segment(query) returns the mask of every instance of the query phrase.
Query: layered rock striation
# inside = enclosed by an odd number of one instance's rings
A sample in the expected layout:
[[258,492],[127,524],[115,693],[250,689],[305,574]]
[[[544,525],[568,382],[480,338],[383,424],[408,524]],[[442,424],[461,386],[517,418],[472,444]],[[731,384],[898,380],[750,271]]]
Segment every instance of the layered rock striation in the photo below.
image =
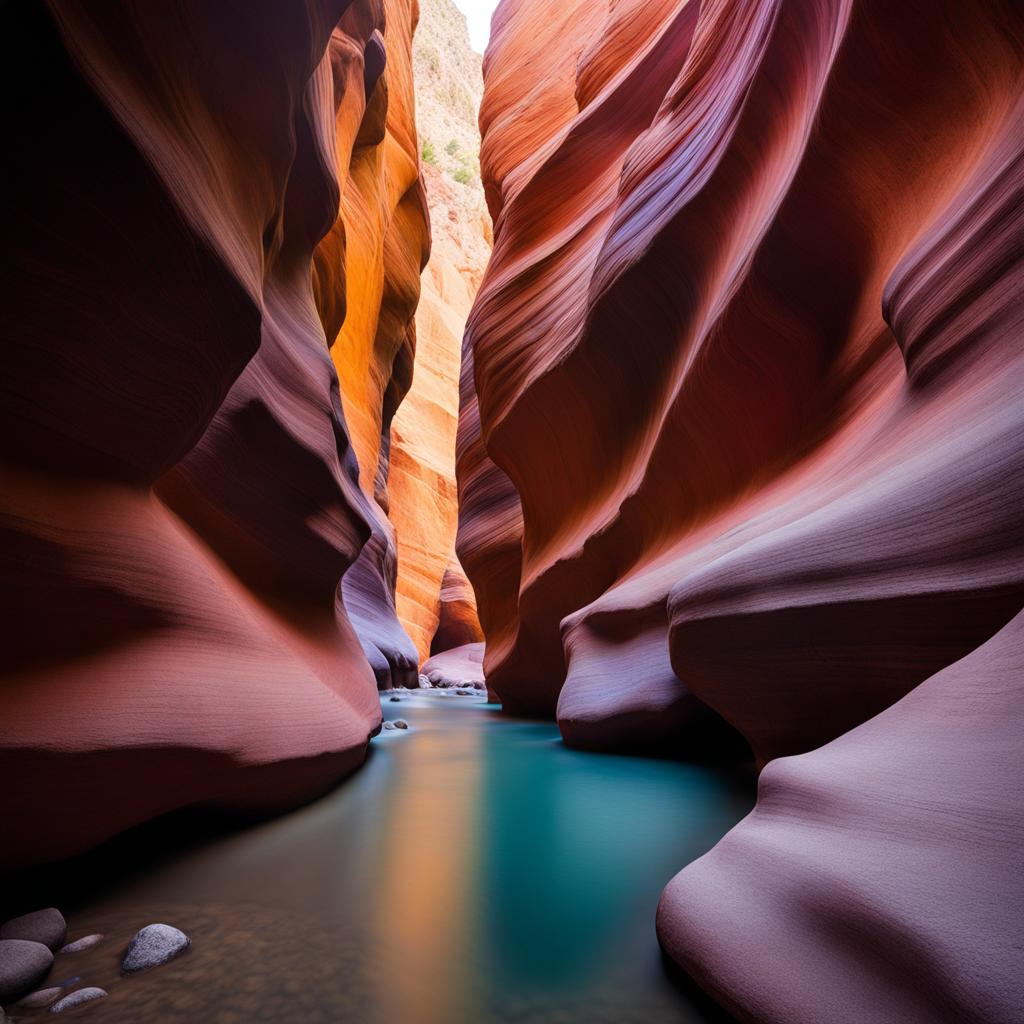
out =
[[[73,2],[5,6],[4,27],[28,59],[4,72],[11,183],[5,191],[5,274],[2,537],[4,661],[0,692],[0,777],[0,818],[9,823],[0,862],[8,866],[71,854],[145,818],[198,802],[264,811],[310,796],[359,764],[381,717],[373,676],[352,622],[387,623],[387,526],[372,500],[373,445],[408,379],[412,361],[411,320],[427,236],[411,117],[410,40],[415,3],[319,0],[289,5],[91,5]],[[368,378],[367,399],[344,398],[329,350],[348,319],[389,322],[374,334],[374,358],[344,364]],[[381,591],[339,585],[352,565],[364,562]],[[385,227],[359,221],[359,198],[379,209]]]
[[[995,892],[1020,900],[1019,867],[1007,837],[1024,826],[1011,798],[1024,754],[1012,732],[1014,619],[1024,603],[1024,256],[1021,191],[1024,22],[1013,3],[744,3],[728,0],[542,4],[539,0],[506,0],[498,9],[484,66],[482,176],[494,223],[494,254],[467,325],[459,432],[460,555],[478,598],[488,684],[512,711],[556,715],[566,742],[603,749],[656,744],[692,751],[722,717],[745,736],[765,771],[760,810],[669,888],[658,921],[665,948],[743,1018],[756,1021],[1007,1020],[1024,972]],[[992,810],[991,827],[975,822],[981,867],[957,893],[948,884],[966,866],[963,828],[973,804]],[[979,717],[954,740],[957,689]],[[898,901],[913,854],[935,862]],[[913,935],[915,955],[869,952],[878,932],[889,950]],[[944,749],[945,797],[923,776]],[[911,807],[903,832],[891,826],[892,806]],[[866,767],[901,751],[884,772]]]
[[458,497],[455,479],[455,452],[463,328],[490,254],[491,229],[479,177],[477,113],[483,86],[479,56],[470,48],[465,18],[450,0],[422,0],[412,58],[416,85],[416,119],[431,224],[432,244],[416,315],[417,349],[412,385],[393,421],[391,438],[390,515],[397,537],[398,567],[396,597],[398,617],[414,643],[421,663],[443,643],[450,647],[481,639],[470,587],[459,611],[474,635],[449,641],[438,638],[445,606],[444,587],[451,574],[462,574],[454,557]]

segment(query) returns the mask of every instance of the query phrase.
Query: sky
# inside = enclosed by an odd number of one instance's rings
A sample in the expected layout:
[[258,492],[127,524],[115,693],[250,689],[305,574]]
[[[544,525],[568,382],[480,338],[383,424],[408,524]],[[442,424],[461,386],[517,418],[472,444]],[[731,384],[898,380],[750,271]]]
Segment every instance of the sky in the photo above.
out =
[[479,53],[483,53],[489,37],[491,15],[499,0],[454,0],[455,4],[467,17],[470,39],[473,46]]

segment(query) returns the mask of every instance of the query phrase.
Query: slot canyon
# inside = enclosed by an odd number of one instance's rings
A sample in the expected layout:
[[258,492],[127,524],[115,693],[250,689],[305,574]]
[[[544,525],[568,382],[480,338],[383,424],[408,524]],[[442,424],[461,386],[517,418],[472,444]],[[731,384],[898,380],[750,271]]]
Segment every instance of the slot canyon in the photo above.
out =
[[3,259],[0,762],[0,1024],[69,1012],[102,1022],[239,1021],[586,1024],[1020,1024],[1024,1019],[1024,35],[1020,0],[12,0],[2,6],[7,144]]

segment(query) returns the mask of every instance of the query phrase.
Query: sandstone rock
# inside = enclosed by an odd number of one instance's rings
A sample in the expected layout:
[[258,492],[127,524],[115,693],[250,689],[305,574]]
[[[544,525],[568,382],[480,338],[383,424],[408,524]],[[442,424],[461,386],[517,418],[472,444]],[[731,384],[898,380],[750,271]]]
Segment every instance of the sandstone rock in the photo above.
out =
[[0,940],[0,1002],[7,1002],[23,995],[37,984],[46,975],[53,963],[53,954],[43,943],[17,939]]
[[453,557],[458,497],[455,482],[455,443],[459,402],[459,373],[463,327],[490,252],[490,228],[479,178],[477,112],[482,86],[480,58],[470,47],[464,17],[450,0],[421,0],[419,21],[413,47],[417,131],[427,156],[420,166],[426,188],[431,230],[431,255],[421,279],[422,291],[416,314],[416,365],[411,386],[392,423],[391,473],[388,480],[389,516],[396,530],[398,561],[396,600],[398,615],[415,645],[420,663],[428,658],[445,609],[445,587]]
[[[427,245],[426,212],[418,175],[410,66],[414,2],[304,0],[263,13],[233,34],[222,10],[173,4],[173,14],[73,3],[17,6],[6,25],[44,89],[7,70],[3,89],[13,180],[32,184],[5,192],[4,221],[12,254],[5,354],[3,534],[0,550],[6,593],[21,596],[2,612],[10,628],[0,689],[0,776],[21,782],[0,792],[0,815],[20,824],[0,848],[0,868],[68,856],[146,818],[199,802],[265,809],[307,797],[360,764],[381,715],[373,678],[415,679],[418,654],[393,617],[394,546],[381,505],[390,421],[413,370],[411,320]],[[61,815],[50,813],[45,796],[62,786],[72,772],[76,798]],[[124,791],[121,779],[142,777],[152,784]],[[113,45],[130,21],[133,45]]]
[[21,939],[44,944],[53,952],[63,943],[67,933],[67,924],[61,912],[55,908],[48,908],[9,920],[0,926],[0,940],[11,939]]
[[897,704],[831,743],[808,754],[773,761],[760,775],[758,807],[705,856],[685,869],[666,888],[658,913],[658,933],[666,952],[747,1018],[807,1024],[910,1021],[937,1024],[955,1020],[1009,1023],[1018,1018],[1024,973],[1017,942],[1024,889],[1024,850],[1018,840],[1024,825],[1024,760],[1019,756],[1024,720],[1024,613],[968,656],[932,677]]
[[483,670],[484,644],[476,643],[433,655],[423,667],[437,687],[454,688],[483,685]]
[[440,608],[438,625],[429,649],[432,655],[470,644],[483,642],[483,637],[476,606],[476,600],[471,586],[458,560],[453,557],[443,577],[440,595]]
[[57,1014],[106,997],[108,993],[100,987],[87,987],[73,992],[64,997],[50,1007],[50,1013]]
[[[372,534],[342,582],[343,598],[380,688],[414,683],[420,656],[397,618],[395,593],[398,564],[394,526],[388,519],[393,419],[411,384],[416,343],[414,315],[430,243],[426,201],[419,172],[411,66],[416,7],[410,0],[390,0],[383,4],[360,3],[347,18],[375,32],[371,46],[386,49],[386,59],[351,150],[341,144],[349,169],[342,186],[339,219],[318,247],[315,259],[315,279],[319,306],[337,374],[353,458],[349,473],[358,483],[360,508]],[[351,67],[349,43],[342,35],[332,42],[331,54],[336,66]],[[337,121],[339,144],[353,112],[340,110]],[[382,63],[371,53],[371,64]]]
[[[993,11],[931,4],[898,14],[869,2],[804,21],[798,5],[757,6],[741,25],[734,7],[675,3],[599,5],[526,1],[499,20],[491,42],[482,110],[484,180],[495,223],[495,253],[467,325],[459,451],[462,503],[458,549],[476,591],[487,639],[488,679],[510,708],[559,714],[567,740],[590,743],[689,740],[707,703],[746,732],[762,760],[822,743],[891,703],[934,671],[975,647],[1011,614],[1024,576],[1017,532],[1004,518],[1015,501],[1018,358],[1008,349],[1010,311],[1001,295],[1020,273],[995,254],[1009,252],[1006,189],[1017,114],[1003,101],[1016,87],[1017,17],[1007,36]],[[868,60],[876,30],[915,57],[887,64],[879,93],[901,96],[902,110],[874,125],[840,82],[860,79],[851,56],[836,64],[836,40]],[[931,144],[911,153],[925,192],[887,163],[885,202],[877,202],[863,158],[867,139],[904,159],[906,120],[936,126]],[[968,39],[986,83],[959,90],[941,71],[955,46],[946,11]],[[633,648],[637,670],[627,678],[602,656]],[[962,430],[977,441],[964,464],[946,442]],[[941,133],[963,154],[958,171],[946,165]],[[971,272],[949,261],[965,243],[977,260]],[[817,193],[836,160],[844,167],[842,180]],[[977,484],[991,495],[983,511],[968,497]],[[659,300],[682,277],[688,285],[670,304]],[[1000,553],[981,554],[984,537],[1000,537]],[[999,235],[986,236],[980,224],[1000,215]],[[931,511],[961,510],[929,529]],[[509,112],[530,108],[530,132]],[[844,126],[836,138],[821,130],[823,120]],[[752,222],[745,187],[759,198]],[[905,538],[907,516],[923,527]],[[641,322],[645,345],[630,345]]]
[[105,937],[101,934],[93,934],[81,938],[67,945],[60,949],[60,954],[81,952],[91,948],[99,943]]
[[190,938],[176,927],[158,923],[144,927],[133,937],[122,960],[121,970],[126,973],[137,973],[166,963],[183,953],[190,946]]
[[[557,715],[565,740],[583,746],[662,745],[691,754],[711,730],[735,727],[767,770],[756,813],[668,890],[659,921],[665,949],[744,1021],[1010,1021],[1021,982],[1007,918],[1018,901],[1011,793],[1019,786],[1020,753],[981,709],[1021,674],[1012,660],[1000,687],[985,681],[986,646],[1024,602],[1024,355],[1021,332],[1024,18],[1009,5],[851,3],[518,2],[497,16],[486,63],[481,167],[496,233],[493,255],[466,327],[458,448],[461,505],[457,549],[478,598],[489,684],[509,710]],[[956,667],[968,726],[959,749],[953,702],[923,696]],[[905,807],[895,768],[907,767]],[[999,950],[987,965],[986,930]]]

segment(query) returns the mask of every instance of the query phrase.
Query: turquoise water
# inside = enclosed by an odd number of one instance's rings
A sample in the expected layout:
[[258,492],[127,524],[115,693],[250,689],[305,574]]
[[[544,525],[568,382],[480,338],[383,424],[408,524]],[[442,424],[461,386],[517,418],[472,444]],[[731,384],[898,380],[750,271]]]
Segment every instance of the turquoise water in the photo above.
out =
[[[161,844],[150,835],[142,857],[138,842],[125,841],[89,858],[102,883],[68,906],[72,937],[100,930],[109,938],[92,952],[58,958],[56,974],[76,974],[109,990],[111,997],[84,1013],[99,1022],[204,1020],[218,1024],[252,1020],[453,1024],[489,1022],[706,1022],[726,1019],[697,994],[675,987],[664,971],[654,933],[654,912],[661,889],[676,871],[711,847],[752,806],[752,786],[700,765],[571,751],[561,744],[554,724],[510,720],[478,699],[432,693],[383,704],[387,718],[406,718],[412,728],[381,733],[363,770],[325,798],[283,818],[180,848],[169,838],[166,854],[153,862]],[[147,975],[122,980],[117,971],[117,957],[135,928],[160,919],[191,933],[194,946],[184,958]],[[78,870],[76,888],[88,883],[90,870]]]

